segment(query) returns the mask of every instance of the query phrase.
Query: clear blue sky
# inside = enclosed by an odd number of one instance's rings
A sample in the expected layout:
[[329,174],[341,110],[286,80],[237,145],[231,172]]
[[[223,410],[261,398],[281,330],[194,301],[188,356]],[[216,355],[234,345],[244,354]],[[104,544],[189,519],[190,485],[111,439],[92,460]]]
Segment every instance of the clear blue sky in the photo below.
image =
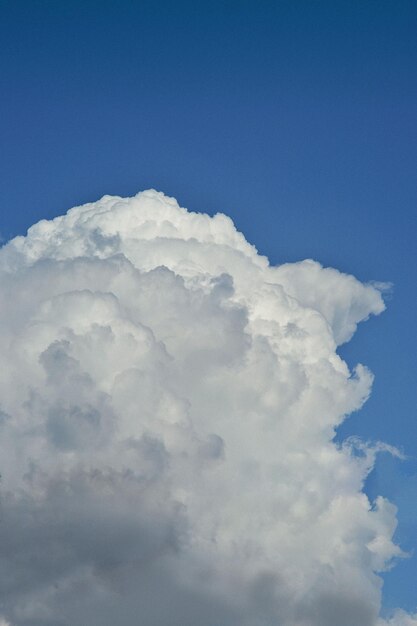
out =
[[[410,457],[405,463],[382,456],[367,484],[369,495],[384,494],[400,506],[398,538],[405,549],[417,549],[416,291],[417,175],[417,2],[408,0],[232,2],[85,1],[11,1],[0,1],[0,81],[1,202],[0,231],[4,240],[23,232],[34,222],[62,213],[70,207],[108,194],[131,195],[144,188],[154,187],[176,197],[181,204],[192,210],[227,212],[250,240],[275,263],[311,257],[366,280],[391,281],[394,286],[386,313],[362,326],[352,342],[340,351],[351,366],[360,361],[370,366],[376,376],[373,395],[364,409],[343,425],[341,435],[355,434],[396,444]],[[416,607],[417,554],[386,575],[385,606]]]

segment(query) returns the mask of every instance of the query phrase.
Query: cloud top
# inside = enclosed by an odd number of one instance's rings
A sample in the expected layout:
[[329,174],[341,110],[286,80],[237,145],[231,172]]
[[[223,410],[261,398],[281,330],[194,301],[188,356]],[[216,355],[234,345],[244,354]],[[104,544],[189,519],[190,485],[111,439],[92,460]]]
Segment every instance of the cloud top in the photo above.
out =
[[340,447],[333,442],[335,430],[348,414],[360,408],[370,393],[372,374],[361,364],[351,373],[335,349],[350,338],[359,322],[385,309],[379,289],[310,260],[274,267],[249,244],[227,216],[190,213],[161,193],[150,190],[131,198],[105,196],[99,201],[71,209],[66,215],[34,225],[25,237],[17,237],[0,250],[0,357],[3,376],[0,382],[1,533],[0,590],[4,621],[14,626],[53,625],[132,626],[139,621],[150,626],[276,626],[369,626],[415,624],[414,618],[400,611],[387,623],[380,618],[381,580],[377,575],[403,553],[391,540],[396,526],[395,507],[381,497],[371,504],[361,489],[378,450],[351,440]]

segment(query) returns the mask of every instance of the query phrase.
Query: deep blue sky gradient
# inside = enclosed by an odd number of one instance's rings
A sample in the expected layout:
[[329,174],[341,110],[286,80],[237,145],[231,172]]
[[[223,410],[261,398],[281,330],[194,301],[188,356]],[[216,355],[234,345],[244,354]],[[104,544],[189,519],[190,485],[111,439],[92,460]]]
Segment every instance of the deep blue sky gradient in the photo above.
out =
[[[363,410],[349,418],[338,436],[355,434],[396,444],[410,457],[405,463],[382,456],[367,483],[369,495],[385,494],[400,506],[398,537],[405,549],[417,549],[416,291],[417,179],[417,2],[408,0],[232,2],[78,1],[0,1],[0,185],[1,201],[0,232],[4,240],[24,232],[33,222],[65,212],[70,207],[108,194],[131,195],[150,186],[174,196],[190,210],[228,213],[250,241],[275,263],[311,257],[365,280],[389,281],[394,284],[385,314],[361,326],[353,341],[340,351],[351,366],[361,360],[377,375],[372,396]],[[417,605],[417,554],[385,576],[386,609],[399,605],[413,611]]]

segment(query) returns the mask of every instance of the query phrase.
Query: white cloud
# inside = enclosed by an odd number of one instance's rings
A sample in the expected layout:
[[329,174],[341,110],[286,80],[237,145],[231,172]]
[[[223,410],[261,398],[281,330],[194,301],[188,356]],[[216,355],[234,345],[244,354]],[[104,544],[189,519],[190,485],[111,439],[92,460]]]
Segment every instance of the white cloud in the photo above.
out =
[[[381,581],[377,574],[403,553],[392,541],[396,523],[395,507],[382,498],[371,504],[361,489],[378,450],[352,441],[341,447],[332,442],[336,426],[368,398],[373,375],[360,364],[352,374],[336,352],[336,346],[350,338],[359,322],[385,308],[378,288],[310,261],[273,267],[236,231],[229,217],[190,213],[159,192],[147,191],[127,199],[107,196],[49,222],[42,221],[0,250],[0,367],[0,451],[2,482],[0,585],[2,611],[14,626],[80,625],[161,626],[335,626],[380,625]],[[412,626],[414,618],[398,612],[391,626]]]
[[381,626],[385,625],[392,626],[417,626],[417,615],[410,615],[401,610],[397,610],[391,618],[387,621],[381,620],[380,622]]

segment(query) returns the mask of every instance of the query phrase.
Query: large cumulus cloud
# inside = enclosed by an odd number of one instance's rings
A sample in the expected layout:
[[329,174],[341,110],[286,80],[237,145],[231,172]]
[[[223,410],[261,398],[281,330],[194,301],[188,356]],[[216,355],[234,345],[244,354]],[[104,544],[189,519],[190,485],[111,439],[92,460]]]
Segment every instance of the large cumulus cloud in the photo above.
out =
[[395,507],[382,497],[371,503],[361,489],[378,450],[352,440],[339,447],[333,440],[336,428],[348,414],[360,408],[370,392],[372,374],[361,364],[351,373],[336,352],[337,346],[350,339],[360,321],[385,309],[379,289],[311,261],[273,267],[237,231],[229,218],[188,212],[162,193],[147,191],[130,198],[109,197],[74,209],[52,221],[42,221],[0,250],[0,430],[1,511],[0,612],[10,626],[137,626],[377,626],[415,626],[417,619],[398,610],[388,623],[380,619],[381,581],[378,574],[402,553],[392,540],[396,524]]

